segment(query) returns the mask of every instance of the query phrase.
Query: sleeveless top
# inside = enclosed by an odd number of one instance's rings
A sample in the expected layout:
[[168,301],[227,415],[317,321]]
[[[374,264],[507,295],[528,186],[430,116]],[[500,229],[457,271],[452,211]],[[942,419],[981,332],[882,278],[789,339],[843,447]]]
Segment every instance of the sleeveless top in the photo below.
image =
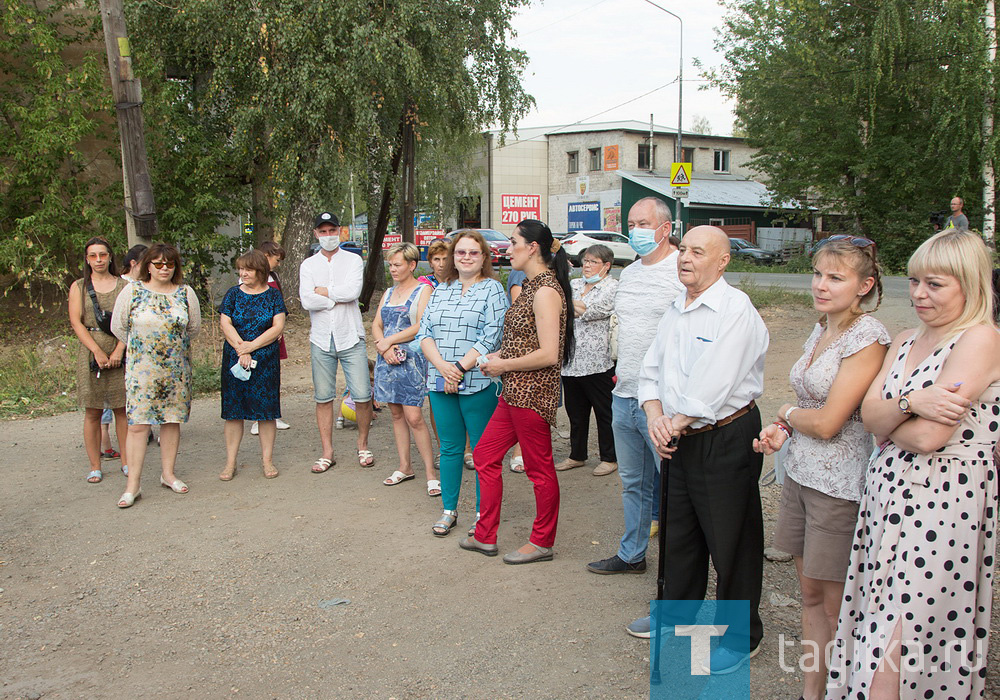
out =
[[[860,502],[863,489],[865,472],[873,446],[872,438],[861,422],[860,413],[857,409],[836,435],[828,440],[810,437],[799,431],[793,431],[785,463],[786,472],[798,484],[817,490],[831,497]],[[819,356],[812,357],[824,327],[818,323],[803,347],[804,353],[790,370],[790,382],[797,398],[797,405],[806,409],[818,409],[823,407],[840,368],[842,360],[875,343],[890,345],[890,336],[882,323],[870,316],[864,314],[829,344]]]
[[565,327],[567,307],[564,293],[552,271],[545,270],[523,284],[521,293],[509,308],[505,317],[499,355],[500,359],[507,359],[521,357],[540,348],[533,305],[534,297],[538,289],[546,285],[557,291],[561,300],[559,320],[559,361],[550,366],[534,370],[505,372],[502,376],[503,387],[502,397],[509,406],[532,409],[549,423],[555,426],[556,414],[560,396],[560,372],[565,340]]

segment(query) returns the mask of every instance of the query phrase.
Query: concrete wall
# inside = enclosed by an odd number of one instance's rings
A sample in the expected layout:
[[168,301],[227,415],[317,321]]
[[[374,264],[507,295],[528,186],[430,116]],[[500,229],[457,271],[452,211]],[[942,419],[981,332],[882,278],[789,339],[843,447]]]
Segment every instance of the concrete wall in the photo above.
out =
[[514,230],[516,223],[502,223],[502,195],[521,194],[540,196],[540,218],[545,222],[548,217],[548,184],[547,143],[544,136],[538,138],[517,140],[510,135],[502,146],[490,134],[489,138],[493,148],[482,163],[489,182],[481,182],[482,208],[481,213],[482,227],[495,229],[509,236]]

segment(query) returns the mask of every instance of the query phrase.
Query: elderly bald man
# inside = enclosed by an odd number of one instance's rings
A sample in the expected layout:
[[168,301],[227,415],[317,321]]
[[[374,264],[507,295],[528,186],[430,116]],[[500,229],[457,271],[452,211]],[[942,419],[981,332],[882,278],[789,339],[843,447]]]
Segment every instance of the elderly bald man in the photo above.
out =
[[[703,666],[714,674],[730,673],[758,652],[763,630],[758,612],[762,579],[763,529],[759,486],[762,456],[752,450],[752,441],[762,426],[755,400],[762,394],[764,361],[769,339],[765,325],[745,293],[728,285],[722,276],[730,259],[728,237],[719,227],[701,226],[689,230],[679,245],[678,274],[686,293],[676,299],[659,322],[655,339],[645,355],[639,377],[638,400],[646,414],[650,437],[660,457],[666,492],[666,510],[661,516],[661,562],[662,598],[668,600],[703,600],[706,595],[709,555],[717,573],[717,600],[750,600],[750,630],[733,624]],[[630,624],[630,633],[649,632],[648,617]]]

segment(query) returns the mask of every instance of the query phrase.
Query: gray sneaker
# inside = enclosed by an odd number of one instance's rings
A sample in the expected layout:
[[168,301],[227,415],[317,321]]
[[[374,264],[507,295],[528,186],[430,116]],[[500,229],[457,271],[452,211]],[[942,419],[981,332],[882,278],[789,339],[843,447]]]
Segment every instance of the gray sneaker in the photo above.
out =
[[[650,639],[651,635],[651,616],[645,616],[634,621],[626,626],[627,633],[635,637],[643,639]],[[671,625],[666,625],[661,623],[661,637],[664,639],[675,636],[675,627]]]

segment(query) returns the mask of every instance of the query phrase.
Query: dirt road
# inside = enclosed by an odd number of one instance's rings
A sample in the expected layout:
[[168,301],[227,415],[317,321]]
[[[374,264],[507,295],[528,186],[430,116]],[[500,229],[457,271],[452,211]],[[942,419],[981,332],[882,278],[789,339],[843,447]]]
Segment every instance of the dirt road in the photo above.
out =
[[[158,452],[150,450],[141,500],[129,511],[114,507],[125,480],[110,464],[103,484],[86,485],[79,414],[0,424],[0,648],[0,697],[5,698],[487,698],[640,698],[648,696],[648,644],[625,635],[623,625],[645,613],[655,590],[656,556],[643,576],[594,576],[583,565],[615,552],[622,522],[619,478],[579,469],[560,474],[562,507],[554,562],[516,567],[457,548],[460,534],[471,522],[474,492],[468,471],[459,508],[461,528],[447,538],[432,537],[429,528],[440,512],[440,500],[429,498],[420,479],[387,489],[379,482],[396,467],[389,417],[379,417],[373,429],[374,469],[360,469],[354,456],[354,431],[335,432],[338,466],[322,476],[308,473],[317,448],[303,322],[297,322],[288,339],[292,358],[284,367],[283,408],[292,429],[279,433],[275,457],[282,475],[273,481],[262,478],[257,440],[247,435],[241,456],[246,465],[229,484],[216,479],[224,458],[218,399],[199,399],[183,432],[178,473],[191,492],[180,496],[158,486]],[[792,564],[766,563],[764,585],[765,651],[747,667],[747,697],[797,698],[801,677],[778,666],[779,639],[797,636],[799,608],[779,596],[798,599]],[[769,417],[790,393],[786,375],[816,317],[802,309],[765,313],[772,334],[763,411]],[[504,552],[525,542],[533,514],[532,493],[525,477],[508,473],[499,543]],[[894,333],[909,321],[907,305],[880,313]],[[763,489],[769,528],[773,527],[778,488]],[[568,441],[556,438],[556,460],[568,455]]]

